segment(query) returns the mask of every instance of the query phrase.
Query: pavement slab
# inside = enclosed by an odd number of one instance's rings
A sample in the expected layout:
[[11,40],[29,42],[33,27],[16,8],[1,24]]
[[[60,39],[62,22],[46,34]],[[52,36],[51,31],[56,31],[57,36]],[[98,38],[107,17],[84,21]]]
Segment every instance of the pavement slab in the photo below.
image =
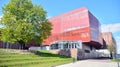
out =
[[97,60],[93,59],[88,59],[90,60],[83,60],[72,63],[61,65],[55,67],[118,67],[118,66],[117,62],[113,62],[109,60],[105,59],[103,60],[95,59]]

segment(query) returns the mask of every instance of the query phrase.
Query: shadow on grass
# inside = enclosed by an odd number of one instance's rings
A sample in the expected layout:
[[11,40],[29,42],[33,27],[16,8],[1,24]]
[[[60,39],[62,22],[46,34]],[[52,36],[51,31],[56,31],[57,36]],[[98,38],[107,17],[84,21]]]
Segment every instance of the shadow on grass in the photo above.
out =
[[56,54],[51,53],[46,51],[34,51],[36,52],[32,52],[35,54],[42,57],[55,57],[66,58],[70,58],[70,57],[62,55]]

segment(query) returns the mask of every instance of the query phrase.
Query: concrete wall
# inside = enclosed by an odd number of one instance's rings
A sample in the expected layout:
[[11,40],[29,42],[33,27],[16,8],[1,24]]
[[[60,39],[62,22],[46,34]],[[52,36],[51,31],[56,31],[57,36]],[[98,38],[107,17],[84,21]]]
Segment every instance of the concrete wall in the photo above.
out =
[[86,52],[82,49],[74,48],[75,49],[71,49],[61,50],[50,50],[51,52],[62,55],[68,56],[79,59],[86,59],[91,58],[95,58],[99,57],[99,53],[95,51],[90,51],[90,53],[84,53]]
[[77,52],[77,59],[80,59],[78,60],[83,59],[84,59],[85,55],[84,51],[82,49],[78,49]]
[[[93,46],[89,46],[88,44],[88,46],[84,44],[83,45],[82,49],[85,54],[84,58],[95,58],[99,57],[99,52],[97,52],[95,47]],[[88,51],[90,52],[86,52],[86,50]]]
[[44,50],[50,50],[50,46],[42,46],[40,47],[29,47],[29,50],[33,51]]
[[40,50],[40,47],[30,47],[29,50],[32,51],[36,51]]
[[77,49],[75,48],[71,49],[67,49],[59,50],[60,49],[56,50],[50,50],[51,52],[62,55],[69,56],[75,58],[77,57]]
[[108,49],[99,49],[101,50],[97,50],[95,51],[99,52],[99,56],[102,57],[110,57],[110,53]]

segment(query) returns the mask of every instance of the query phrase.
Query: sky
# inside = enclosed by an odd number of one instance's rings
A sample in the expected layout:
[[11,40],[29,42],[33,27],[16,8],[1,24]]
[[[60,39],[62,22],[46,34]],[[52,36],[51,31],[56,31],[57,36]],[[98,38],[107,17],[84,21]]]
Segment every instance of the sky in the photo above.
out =
[[[120,0],[33,0],[31,1],[35,4],[41,5],[47,12],[47,16],[48,18],[64,13],[78,8],[85,7],[98,19],[101,24],[102,32],[108,32],[108,31],[112,32],[114,37],[115,37],[117,44],[118,53],[120,53],[120,3],[119,5],[120,1]],[[2,8],[4,5],[5,4],[9,2],[9,0],[0,0],[0,16],[2,16]]]

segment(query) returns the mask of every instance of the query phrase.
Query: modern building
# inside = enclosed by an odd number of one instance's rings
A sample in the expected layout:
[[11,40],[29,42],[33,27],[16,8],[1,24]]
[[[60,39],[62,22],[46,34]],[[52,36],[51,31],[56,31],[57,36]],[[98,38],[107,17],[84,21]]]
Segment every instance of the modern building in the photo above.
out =
[[[115,44],[115,48],[116,47],[116,43],[114,37],[113,39],[112,33],[108,32],[109,33],[101,33],[100,26],[100,24],[96,17],[87,9],[85,7],[81,7],[83,8],[76,9],[53,17],[48,19],[52,24],[53,25],[52,28],[51,34],[48,38],[44,40],[41,47],[39,47],[39,44],[35,44],[34,42],[27,43],[30,45],[26,45],[26,48],[32,47],[30,49],[36,50],[37,49],[50,50],[52,52],[64,55],[73,57],[78,59],[93,58],[99,57],[99,52],[95,50],[104,49],[106,49],[108,44]],[[0,42],[0,47],[5,48],[6,48],[8,44],[6,43]],[[19,46],[16,46],[16,44],[14,44],[7,47],[14,48],[18,48],[19,50]]]
[[104,49],[100,49],[96,51],[99,52],[101,57],[110,57],[110,52],[108,46],[110,46],[112,51],[113,50],[114,50],[112,54],[114,58],[119,56],[117,54],[116,56],[117,50],[116,42],[111,32],[103,32],[105,33],[101,33],[102,38],[103,42],[103,46],[101,47]]
[[102,33],[102,36],[106,43],[106,45],[112,45],[113,44],[116,48],[116,42],[111,32],[106,32]]
[[117,48],[116,41],[113,36],[111,32],[106,32],[102,33],[103,40],[105,41],[104,46],[105,44],[107,48],[109,45],[113,45],[111,46],[115,49],[115,53],[117,53]]
[[[84,7],[78,9],[76,9],[57,16],[55,16],[49,19],[49,20],[52,24],[53,25],[52,29],[53,28],[51,35],[52,36],[49,36],[45,41],[44,39],[43,45],[45,45],[44,48],[45,46],[50,47],[51,50],[60,50],[69,49],[71,50],[76,48],[80,49],[83,54],[86,55],[86,58],[90,58],[90,54],[92,58],[93,57],[94,57],[93,55],[96,49],[101,49],[102,45],[102,41],[100,31],[100,24],[96,17],[92,15],[92,14],[89,10]],[[82,47],[79,47],[80,46]],[[85,56],[84,57],[85,59]]]

